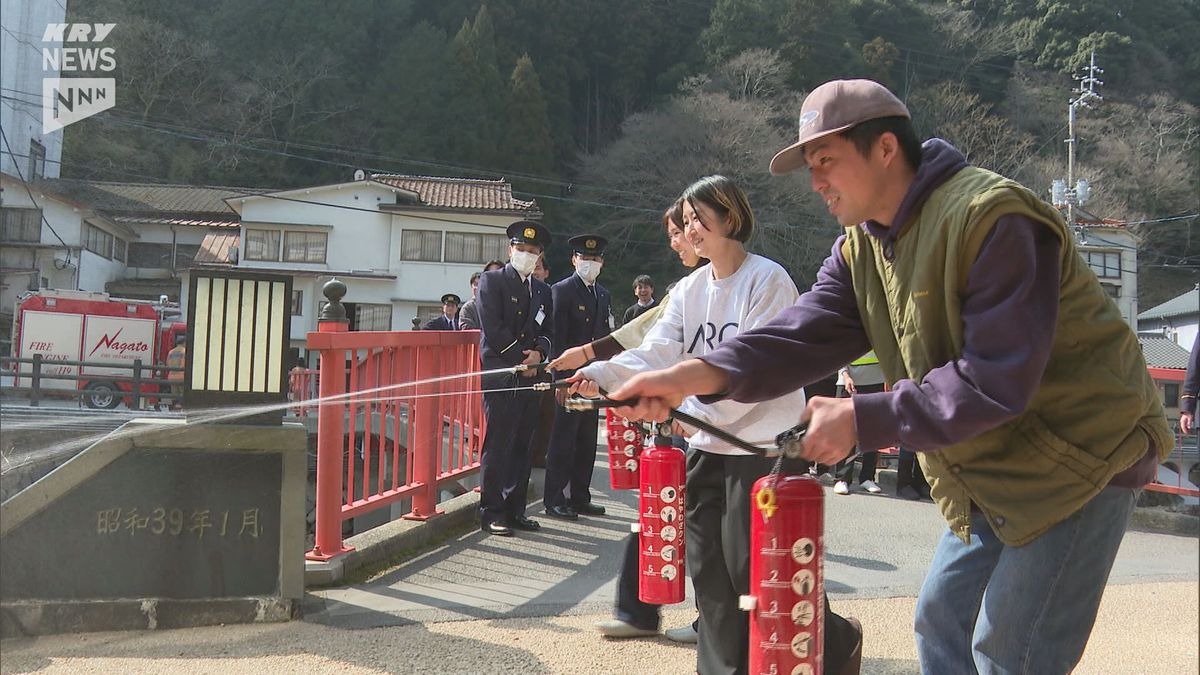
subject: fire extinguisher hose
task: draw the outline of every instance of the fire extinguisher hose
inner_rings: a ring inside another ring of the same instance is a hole
[[[776,436],[776,445],[772,448],[765,448],[752,444],[705,421],[675,409],[669,409],[671,418],[703,431],[738,448],[766,457],[786,456],[791,457],[799,457],[806,425],[802,423]],[[605,408],[622,407],[635,405],[637,401],[620,401],[609,399],[592,399],[577,397],[572,397],[563,404],[566,409],[574,411],[593,410]]]

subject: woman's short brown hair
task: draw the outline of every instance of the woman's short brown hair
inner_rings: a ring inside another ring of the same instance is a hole
[[[682,211],[683,198],[680,197],[669,207],[665,210],[662,216],[662,223],[665,231],[669,232],[671,223],[674,223],[681,231],[684,227]]]
[[[712,175],[699,179],[687,188],[682,196],[695,210],[697,200],[712,209],[720,216],[729,218],[731,227],[728,237],[745,244],[751,237],[754,229],[754,216],[744,191],[729,178],[721,175]]]

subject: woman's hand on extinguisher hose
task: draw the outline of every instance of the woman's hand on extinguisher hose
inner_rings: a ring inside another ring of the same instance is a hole
[[[637,374],[618,389],[607,394],[612,400],[636,400],[637,404],[616,409],[616,413],[630,419],[661,422],[668,418],[670,409],[678,407],[686,396],[712,394],[728,389],[728,374],[723,370],[710,365],[698,359],[691,359],[666,369]]]
[[[581,396],[587,398],[597,398],[600,396],[598,383],[585,378],[581,373],[577,372],[565,380],[565,381],[573,384],[566,393]]]
[[[804,412],[801,417],[801,422],[807,422],[807,429],[803,441],[803,458],[820,464],[833,465],[850,455],[857,442],[855,412],[852,398],[833,398],[817,396],[809,399]]]

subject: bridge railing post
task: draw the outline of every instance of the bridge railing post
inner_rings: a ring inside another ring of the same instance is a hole
[[[311,560],[327,560],[352,550],[343,544],[342,529],[344,416],[346,408],[346,361],[344,348],[325,349],[320,352],[316,498],[315,513],[315,546],[305,557]],[[324,284],[323,293],[329,301],[318,318],[318,332],[329,333],[347,332],[349,324],[344,307],[340,302],[346,292],[346,284],[334,279]]]

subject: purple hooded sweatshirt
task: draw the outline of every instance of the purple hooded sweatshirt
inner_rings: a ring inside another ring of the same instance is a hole
[[[1057,319],[1060,278],[1059,241],[1050,229],[1022,215],[1003,215],[986,239],[969,273],[961,305],[964,346],[960,357],[928,372],[920,383],[902,379],[888,392],[859,394],[853,397],[859,449],[868,450],[897,446],[930,452],[972,438],[1022,414],[1037,389],[1051,351]],[[728,391],[701,401],[729,398],[744,402],[769,400],[821,379],[871,349],[859,312],[848,265],[841,254],[842,234],[821,266],[812,289],[765,325],[730,339],[700,359],[729,373]],[[892,222],[902,224],[921,208],[931,192],[967,165],[964,155],[941,139],[925,141],[919,169]],[[1153,479],[1156,461],[1153,447],[1142,460],[1113,479],[1112,486],[1139,487]],[[885,256],[904,243],[905,231],[869,221],[858,226],[884,243]]]

